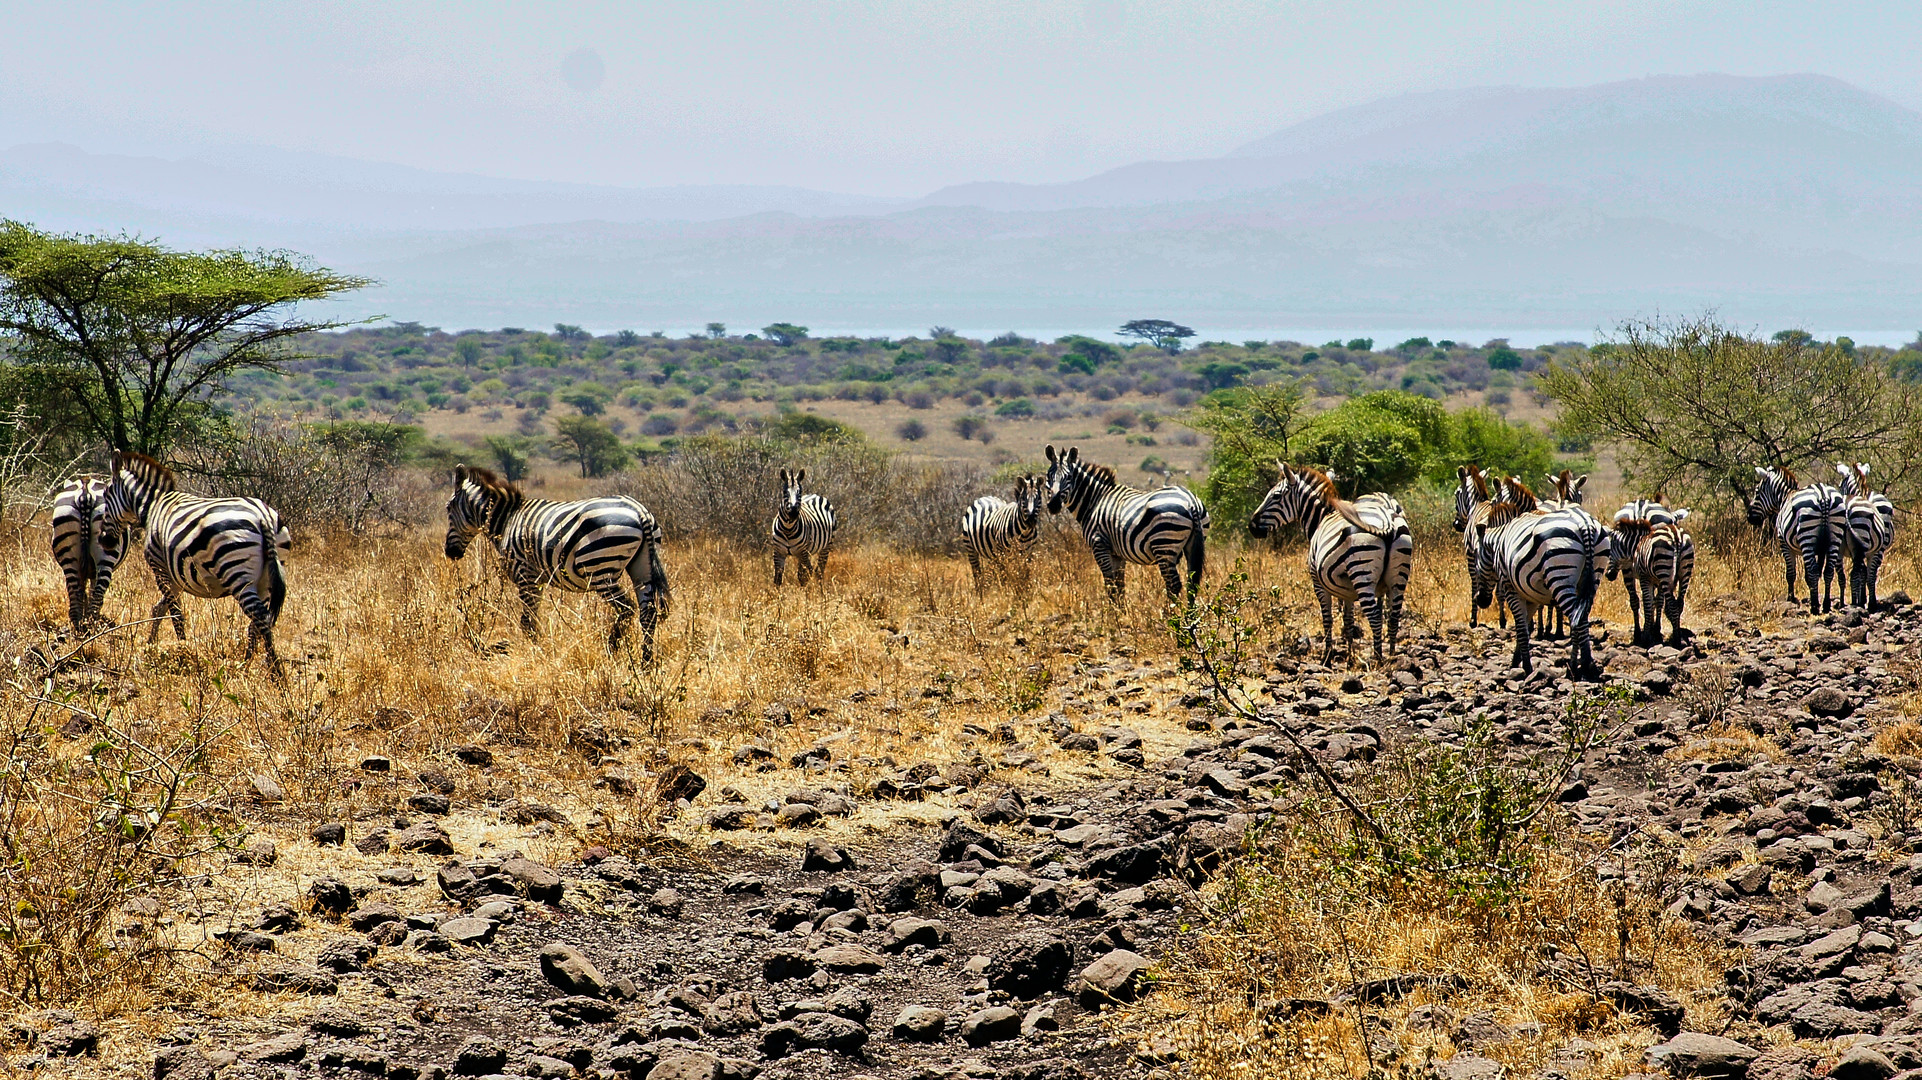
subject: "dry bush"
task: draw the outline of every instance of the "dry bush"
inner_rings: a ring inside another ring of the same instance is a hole
[[[807,469],[807,490],[827,496],[836,508],[838,545],[880,542],[908,551],[935,553],[951,551],[958,535],[958,521],[966,506],[987,489],[988,475],[976,464],[912,461],[860,440],[794,441],[763,437],[688,439],[667,457],[642,464],[616,478],[610,490],[636,498],[658,515],[670,538],[696,536],[726,539],[745,544],[763,543],[779,501],[778,474],[781,468]]]
[[[6,717],[6,767],[0,778],[0,999],[20,1008],[88,999],[99,1009],[128,988],[146,985],[182,956],[158,926],[121,927],[121,908],[128,900],[179,884],[183,864],[225,844],[215,804],[223,796],[210,751],[222,735],[207,698],[192,705],[182,724],[169,730],[123,720],[108,706],[109,696],[97,681],[23,675],[0,686],[0,710]]]
[[[331,527],[358,533],[379,522],[417,522],[418,503],[403,497],[403,455],[417,429],[389,423],[346,422],[318,425],[255,412],[219,428],[202,431],[178,446],[173,457],[177,470],[199,483],[207,495],[258,497],[276,509],[291,529]]]

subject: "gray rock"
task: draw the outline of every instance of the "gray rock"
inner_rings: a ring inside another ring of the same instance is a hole
[[[519,891],[529,899],[541,903],[560,903],[563,891],[562,878],[558,872],[543,864],[516,855],[502,860],[500,869],[502,873],[514,880]]]
[[[409,931],[404,943],[406,948],[423,953],[445,953],[451,950],[452,944],[449,939],[436,932],[422,929]]]
[[[846,1054],[858,1052],[870,1036],[864,1025],[845,1017],[826,1012],[813,1012],[796,1015],[792,1020],[767,1029],[762,1036],[762,1049],[769,1057],[781,1057],[797,1049],[825,1049]]]
[[[299,1061],[305,1057],[310,1048],[308,1040],[300,1035],[291,1033],[237,1048],[239,1059],[255,1062],[290,1063]]]
[[[670,1053],[664,1057],[646,1074],[650,1080],[719,1080],[721,1069],[721,1061],[716,1055],[697,1051],[682,1051]]]
[[[156,1051],[152,1072],[153,1080],[213,1080],[215,1073],[213,1064],[201,1049],[190,1044],[162,1048]]]
[[[356,1038],[370,1033],[374,1028],[357,1013],[345,1008],[324,1006],[311,1013],[307,1024],[311,1029],[325,1034],[343,1038]]]
[[[1143,973],[1152,965],[1149,960],[1127,949],[1112,949],[1081,971],[1077,984],[1077,990],[1084,1004],[1094,1006],[1109,1001],[1134,1001]]]
[[[1056,1013],[1056,1006],[1054,1002],[1044,1002],[1031,1007],[1024,1017],[1020,1028],[1022,1036],[1032,1036],[1039,1032],[1059,1030],[1059,1023]]]
[[[1749,1066],[1760,1054],[1759,1050],[1731,1039],[1697,1032],[1682,1032],[1666,1042],[1650,1048],[1647,1053],[1649,1064],[1677,1077],[1723,1078],[1739,1080],[1745,1076]]]
[[[1061,935],[1032,931],[1017,934],[1006,940],[997,950],[985,973],[989,988],[1006,992],[1018,999],[1031,1000],[1063,988],[1073,969],[1074,947]]]
[[[476,1076],[499,1073],[506,1064],[507,1050],[491,1038],[478,1036],[467,1039],[457,1052],[454,1064],[455,1075]]]
[[[254,990],[265,993],[290,992],[317,995],[331,995],[338,991],[338,979],[330,972],[311,967],[295,965],[257,973],[249,981]]]
[[[374,956],[375,948],[365,940],[351,938],[341,938],[328,942],[316,957],[317,966],[339,973],[360,972]]]
[[[1854,711],[1855,706],[1846,693],[1833,686],[1822,686],[1811,692],[1802,699],[1802,704],[1813,715],[1832,718],[1845,718]]]
[[[257,838],[248,842],[244,848],[233,855],[233,861],[240,865],[263,866],[274,866],[277,861],[277,850],[273,841],[263,838]]]
[[[261,774],[256,774],[248,777],[248,784],[255,799],[261,803],[276,804],[284,801],[284,792],[280,785],[271,778]]]
[[[805,872],[823,872],[836,873],[855,869],[854,860],[845,850],[830,843],[823,838],[815,837],[806,843],[801,868]]]
[[[335,916],[343,915],[355,906],[353,890],[337,878],[323,877],[313,882],[308,889],[308,894],[316,911]]]
[[[89,1056],[97,1054],[100,1035],[99,1029],[92,1023],[74,1018],[69,1014],[64,1014],[66,1018],[64,1022],[52,1026],[39,1035],[39,1047],[50,1057],[70,1057]]]
[[[648,902],[649,911],[658,916],[671,919],[679,919],[683,914],[685,907],[684,899],[678,891],[672,888],[665,887],[656,891],[650,898]]]
[[[949,1014],[939,1009],[927,1006],[911,1005],[903,1009],[898,1015],[893,1026],[893,1032],[896,1037],[910,1041],[923,1042],[939,1041],[945,1031]]]
[[[914,917],[907,917],[892,921],[888,928],[889,938],[883,947],[888,952],[899,952],[914,944],[932,949],[950,941],[950,933],[945,923],[937,920],[931,920]]]
[[[862,974],[872,974],[882,970],[886,963],[885,956],[857,943],[825,947],[813,955],[819,965],[833,971]]]
[[[1445,1061],[1434,1063],[1436,1080],[1504,1080],[1506,1073],[1504,1067],[1496,1061],[1471,1053],[1460,1053]]]
[[[577,950],[565,944],[556,942],[544,946],[539,955],[543,974],[548,982],[570,995],[607,998],[611,982],[596,966]]]
[[[402,919],[402,913],[396,908],[388,904],[375,902],[363,904],[348,914],[346,920],[348,925],[356,931],[365,932],[384,922],[396,922]]]
[[[323,823],[310,830],[310,838],[317,846],[339,846],[345,842],[347,832],[345,826],[340,823]]]
[[[477,946],[491,941],[500,925],[491,919],[472,917],[461,917],[441,922],[436,935],[450,942],[464,945]]]
[[[547,1002],[545,1007],[550,1019],[559,1026],[572,1027],[584,1024],[599,1024],[612,1022],[618,1015],[616,1007],[599,999],[585,996],[569,996]]]
[[[1020,1037],[1022,1014],[1007,1006],[994,1006],[974,1013],[963,1020],[959,1029],[961,1037],[972,1047]]]
[[[1828,1075],[1830,1080],[1887,1080],[1898,1072],[1897,1066],[1886,1056],[1874,1048],[1866,1046],[1857,1046],[1848,1051],[1831,1069]]]
[[[523,1065],[523,1074],[530,1077],[541,1078],[558,1078],[573,1077],[576,1072],[575,1067],[571,1062],[540,1054],[530,1054]]]
[[[396,839],[399,847],[402,851],[431,855],[453,855],[454,849],[450,837],[440,825],[431,821],[424,821],[403,830]]]
[[[797,828],[807,827],[816,823],[822,818],[822,812],[810,803],[788,803],[780,808],[776,815],[776,823],[784,827]]]

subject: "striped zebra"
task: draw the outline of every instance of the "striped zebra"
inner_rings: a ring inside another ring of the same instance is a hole
[[[77,634],[99,620],[104,595],[114,571],[125,554],[127,532],[120,523],[107,516],[105,502],[112,477],[88,474],[76,477],[59,488],[52,498],[51,551],[65,578],[69,603],[69,615]]]
[[[179,640],[185,640],[186,628],[180,593],[205,598],[234,597],[250,623],[244,659],[250,659],[258,643],[275,678],[284,681],[284,670],[273,642],[273,630],[284,604],[287,587],[282,561],[291,548],[291,536],[276,510],[258,499],[207,497],[177,491],[174,473],[149,456],[117,450],[112,457],[113,480],[105,495],[105,515],[123,528],[145,527],[144,555],[161,596],[149,618],[169,617]],[[150,629],[149,644],[157,640],[161,627],[156,620]]]
[[[515,585],[522,603],[521,628],[530,639],[539,637],[537,616],[544,586],[551,585],[569,592],[596,592],[615,611],[607,645],[611,652],[620,646],[630,617],[637,615],[643,636],[642,661],[651,661],[656,621],[670,608],[671,590],[661,556],[663,533],[651,511],[632,498],[617,496],[563,502],[527,498],[519,487],[488,469],[461,464],[453,470],[444,553],[453,560],[461,560],[476,535],[484,533],[501,558],[502,574]],[[630,599],[623,577],[632,584],[634,596]]]
[[[1695,546],[1691,536],[1681,525],[1690,512],[1686,509],[1672,510],[1662,506],[1662,520],[1645,517],[1623,518],[1618,514],[1614,528],[1609,531],[1609,563],[1606,577],[1612,580],[1620,573],[1629,597],[1629,605],[1634,623],[1633,645],[1648,646],[1662,642],[1661,617],[1666,614],[1673,629],[1667,642],[1680,646],[1683,633],[1680,621],[1695,562]]]
[[[1539,509],[1554,510],[1569,506],[1579,506],[1583,505],[1587,474],[1577,477],[1567,468],[1556,474],[1546,474],[1545,478],[1556,493],[1553,498],[1541,500]],[[1563,637],[1567,631],[1563,615],[1559,608],[1551,606],[1538,609],[1536,629],[1539,636],[1545,640]]]
[[[1644,631],[1641,620],[1645,579],[1635,573],[1633,554],[1651,526],[1658,524],[1677,522],[1677,513],[1668,506],[1664,495],[1658,494],[1654,499],[1638,498],[1627,503],[1615,513],[1609,535],[1611,564],[1606,577],[1613,581],[1620,570],[1632,618],[1635,622],[1634,643],[1643,644]]]
[[[1598,675],[1589,642],[1589,618],[1606,554],[1606,529],[1580,506],[1525,511],[1515,502],[1504,502],[1491,511],[1490,524],[1481,526],[1481,556],[1486,562],[1485,579],[1493,579],[1494,591],[1516,616],[1515,666],[1531,673],[1530,633],[1536,608],[1552,604],[1567,618],[1570,643],[1569,678],[1582,679]],[[1520,480],[1511,478],[1506,487],[1529,502],[1537,502]],[[1485,595],[1476,602],[1484,603],[1493,598]]]
[[[1060,454],[1048,444],[1047,509],[1052,514],[1067,509],[1076,518],[1099,567],[1110,600],[1119,605],[1125,593],[1126,564],[1156,565],[1162,574],[1169,602],[1177,602],[1183,593],[1178,565],[1186,557],[1188,594],[1193,597],[1204,569],[1206,535],[1210,525],[1209,513],[1198,498],[1184,488],[1170,485],[1148,493],[1119,483],[1112,468],[1081,460],[1077,446]]]
[[[1842,580],[1842,553],[1847,540],[1843,493],[1834,486],[1817,483],[1802,487],[1792,470],[1755,467],[1758,484],[1747,503],[1747,518],[1751,525],[1772,527],[1784,560],[1790,602],[1795,603],[1796,562],[1800,559],[1808,587],[1810,612],[1816,614],[1832,608],[1831,585],[1838,591]],[[1819,582],[1823,598],[1816,597]]]
[[[1252,517],[1249,530],[1259,538],[1284,525],[1299,522],[1309,539],[1307,562],[1311,583],[1321,608],[1325,644],[1322,663],[1331,663],[1334,649],[1331,601],[1340,600],[1343,617],[1343,641],[1356,637],[1354,611],[1358,603],[1371,628],[1375,662],[1383,661],[1383,617],[1388,623],[1388,652],[1396,652],[1402,607],[1412,566],[1413,541],[1401,505],[1381,492],[1365,495],[1352,502],[1340,499],[1330,476],[1311,467],[1293,468],[1278,461],[1279,477]]]
[[[822,495],[801,493],[806,471],[782,469],[780,473],[783,496],[770,528],[775,586],[783,585],[785,562],[790,555],[798,559],[797,582],[804,587],[808,582],[811,569],[816,577],[824,576],[836,520],[832,504]],[[818,568],[810,568],[810,556],[818,556]]]
[[[972,570],[977,593],[983,589],[982,560],[995,562],[1009,555],[1028,551],[1038,538],[1041,503],[1041,481],[1031,473],[1017,480],[1013,502],[994,496],[981,496],[966,510],[960,520],[960,531]]]
[[[1475,524],[1486,519],[1487,509],[1494,501],[1490,492],[1488,471],[1475,465],[1458,465],[1458,484],[1455,495],[1455,515],[1452,527],[1461,535],[1463,549],[1472,595],[1477,591],[1475,587],[1478,564]],[[1471,627],[1479,625],[1479,608],[1471,601]],[[1497,614],[1502,627],[1506,628],[1506,609],[1498,608]]]
[[[1877,591],[1880,566],[1892,541],[1895,525],[1893,504],[1883,494],[1872,491],[1868,484],[1869,465],[1865,463],[1835,463],[1844,493],[1845,535],[1847,549],[1852,561],[1850,576],[1850,604],[1873,611],[1879,602]]]

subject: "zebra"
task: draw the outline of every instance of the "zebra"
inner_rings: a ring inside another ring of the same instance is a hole
[[[982,560],[998,560],[1010,554],[1025,552],[1033,546],[1039,535],[1039,516],[1041,508],[1041,481],[1031,473],[1017,480],[1013,502],[993,496],[981,496],[965,511],[959,524],[963,544],[967,551],[977,593],[983,589]]]
[[[157,460],[138,453],[114,451],[111,461],[112,481],[105,494],[105,516],[124,529],[145,527],[144,555],[161,596],[151,612],[150,645],[158,639],[161,617],[168,616],[179,640],[185,640],[186,628],[180,593],[206,598],[234,597],[250,622],[244,661],[251,658],[257,644],[264,646],[265,658],[276,681],[284,681],[284,669],[274,646],[273,630],[286,599],[287,584],[282,563],[291,548],[291,537],[278,512],[259,499],[240,497],[205,497],[178,491],[174,474]]]
[[[1588,623],[1602,566],[1598,564],[1598,555],[1605,555],[1605,530],[1595,518],[1579,506],[1565,505],[1557,509],[1524,511],[1518,503],[1507,502],[1494,508],[1488,524],[1480,525],[1481,554],[1486,563],[1485,582],[1492,578],[1494,590],[1516,615],[1515,666],[1532,673],[1529,642],[1535,608],[1550,604],[1562,611],[1568,621],[1570,645],[1569,677],[1578,680],[1599,675],[1590,646]],[[1533,504],[1533,494],[1516,478],[1507,482],[1509,490]],[[1493,598],[1485,594],[1476,602],[1485,603]]]
[[[784,495],[770,528],[773,553],[774,584],[778,587],[783,583],[785,563],[790,555],[798,561],[797,580],[801,586],[807,585],[811,569],[817,578],[823,578],[836,521],[832,503],[822,495],[801,493],[806,471],[784,469],[779,472]],[[809,556],[818,556],[818,568],[811,568]]]
[[[1620,567],[1627,563],[1633,572],[1633,553],[1652,525],[1677,522],[1677,512],[1667,505],[1666,496],[1659,493],[1653,499],[1639,498],[1626,503],[1615,513],[1609,535],[1611,565],[1607,577],[1614,580]],[[1621,575],[1632,618],[1636,620],[1635,639],[1639,645],[1643,635],[1641,621],[1643,579],[1630,571]]]
[[[1355,636],[1354,607],[1359,604],[1371,627],[1375,663],[1383,662],[1382,625],[1385,615],[1388,626],[1388,652],[1396,652],[1403,601],[1412,566],[1413,539],[1399,502],[1382,493],[1367,494],[1352,502],[1340,499],[1331,476],[1311,467],[1294,468],[1278,461],[1279,477],[1250,520],[1250,531],[1258,538],[1285,524],[1299,522],[1309,539],[1307,562],[1311,583],[1321,608],[1325,644],[1322,663],[1331,663],[1334,649],[1331,600],[1342,602],[1344,641]]]
[[[1556,493],[1554,498],[1541,500],[1540,509],[1553,510],[1569,506],[1582,506],[1588,474],[1577,477],[1568,469],[1564,469],[1558,474],[1545,474],[1545,478]],[[1566,628],[1562,612],[1558,607],[1550,606],[1538,609],[1537,633],[1545,640],[1564,636]]]
[[[1458,469],[1458,484],[1455,495],[1455,514],[1453,526],[1460,535],[1473,596],[1478,564],[1474,525],[1478,520],[1486,520],[1486,507],[1494,504],[1490,493],[1488,471],[1475,465],[1460,465]],[[1479,625],[1479,608],[1471,601],[1471,627]],[[1498,608],[1498,617],[1502,628],[1506,627],[1506,609]]]
[[[615,652],[625,635],[630,616],[637,616],[643,635],[642,662],[652,661],[655,627],[671,604],[671,589],[661,556],[663,533],[653,514],[638,501],[621,495],[564,502],[526,498],[520,488],[488,469],[460,464],[453,471],[444,552],[452,560],[461,560],[476,535],[484,533],[501,558],[502,574],[516,586],[522,604],[521,627],[528,638],[539,638],[537,617],[543,588],[551,584],[567,592],[596,592],[615,612],[606,647]],[[631,600],[622,576],[632,583],[634,595]]]
[[[1842,553],[1845,545],[1846,521],[1842,492],[1833,486],[1817,483],[1802,487],[1792,470],[1755,467],[1758,485],[1747,503],[1747,517],[1750,525],[1773,527],[1784,562],[1790,603],[1798,603],[1795,596],[1796,562],[1800,559],[1809,591],[1810,613],[1818,614],[1832,607],[1831,584],[1839,587],[1842,577]],[[1822,593],[1821,601],[1816,596],[1819,581]]]
[[[1686,509],[1669,511],[1665,506],[1662,521],[1644,517],[1616,519],[1616,528],[1609,530],[1609,563],[1606,577],[1612,580],[1620,573],[1626,587],[1634,626],[1633,645],[1646,646],[1662,642],[1660,615],[1667,614],[1673,630],[1667,642],[1679,646],[1683,636],[1680,620],[1695,561],[1695,544],[1681,524],[1690,512]]]
[[[1204,568],[1206,536],[1211,520],[1203,503],[1187,489],[1170,485],[1148,493],[1119,483],[1112,468],[1082,460],[1077,446],[1059,454],[1051,444],[1045,448],[1049,467],[1046,477],[1047,509],[1052,515],[1067,509],[1077,520],[1099,568],[1110,600],[1119,606],[1124,595],[1126,564],[1155,565],[1160,569],[1170,604],[1182,598],[1182,582],[1177,566],[1186,557],[1188,596],[1193,599]]]
[[[1846,543],[1853,564],[1850,573],[1850,604],[1873,611],[1878,604],[1877,587],[1881,563],[1892,541],[1895,524],[1893,504],[1882,494],[1870,490],[1867,479],[1870,466],[1866,463],[1857,463],[1852,466],[1837,462],[1836,466],[1845,498]]]
[[[70,618],[77,635],[99,619],[105,592],[113,573],[124,556],[127,538],[126,530],[105,513],[105,499],[112,477],[88,474],[71,479],[53,494],[51,522],[51,550],[66,580]]]

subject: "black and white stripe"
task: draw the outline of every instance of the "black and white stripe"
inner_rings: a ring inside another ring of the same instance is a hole
[[[1865,463],[1835,463],[1844,493],[1845,537],[1847,550],[1852,562],[1850,573],[1850,604],[1873,611],[1879,602],[1877,589],[1880,567],[1892,542],[1895,525],[1894,506],[1884,495],[1873,491],[1868,484],[1869,465]]]
[[[1582,506],[1584,499],[1587,474],[1577,477],[1567,468],[1556,474],[1546,474],[1545,478],[1555,493],[1553,497],[1541,500],[1539,508],[1545,510],[1556,510],[1568,506]],[[1536,631],[1543,639],[1560,638],[1566,633],[1566,627],[1564,617],[1560,609],[1552,606],[1537,609]]]
[[[250,621],[245,659],[261,644],[271,670],[278,679],[284,673],[273,642],[273,631],[288,591],[281,559],[291,550],[291,535],[274,509],[258,499],[202,497],[178,491],[173,473],[149,456],[116,451],[112,459],[113,481],[106,494],[106,514],[124,528],[145,527],[144,555],[161,596],[149,616],[156,620],[168,615],[180,640],[185,640],[185,618],[179,599],[181,593],[206,598],[233,597]],[[149,644],[157,639],[160,628],[157,620],[150,629]]]
[[[112,481],[108,476],[84,475],[68,481],[53,495],[51,519],[51,549],[66,581],[70,618],[77,634],[99,619],[104,595],[115,569],[125,554],[127,529],[106,514],[106,496]]]
[[[1482,526],[1482,556],[1487,562],[1496,592],[1516,616],[1515,666],[1532,672],[1529,641],[1535,609],[1552,605],[1567,618],[1570,642],[1569,677],[1587,678],[1597,674],[1589,642],[1589,618],[1606,555],[1606,531],[1598,521],[1579,506],[1523,512],[1511,502],[1495,509],[1493,524]],[[1529,494],[1524,486],[1511,479],[1510,486],[1521,494]]]
[[[1413,542],[1401,504],[1383,493],[1366,494],[1352,502],[1340,499],[1330,476],[1310,467],[1294,468],[1279,462],[1279,478],[1250,520],[1250,531],[1259,538],[1286,524],[1299,522],[1309,539],[1307,562],[1312,586],[1321,608],[1324,636],[1323,664],[1331,662],[1334,648],[1331,601],[1341,601],[1344,641],[1353,635],[1355,605],[1359,605],[1372,630],[1375,662],[1383,661],[1383,620],[1388,622],[1388,651],[1396,651],[1401,612],[1412,564]]]
[[[802,494],[806,470],[781,469],[782,499],[770,529],[775,586],[783,584],[785,561],[791,556],[798,560],[797,583],[803,586],[807,585],[811,570],[816,577],[824,576],[836,520],[832,505],[826,497],[816,494]],[[818,556],[818,561],[812,569],[809,556]]]
[[[550,584],[567,592],[596,592],[614,609],[615,620],[609,634],[608,649],[617,649],[625,633],[629,617],[637,614],[643,633],[643,660],[651,659],[655,626],[671,602],[669,583],[661,557],[662,531],[652,513],[635,499],[619,496],[564,502],[526,498],[519,488],[487,469],[460,465],[453,471],[453,491],[447,506],[449,524],[444,551],[451,559],[461,559],[475,535],[484,533],[501,556],[502,572],[515,586],[522,601],[522,628],[529,637],[538,637],[538,610],[543,588]],[[634,595],[631,599],[623,579],[632,584]]]
[[[1633,643],[1642,647],[1662,641],[1661,616],[1666,613],[1672,627],[1669,643],[1679,645],[1682,638],[1681,617],[1695,562],[1695,546],[1691,536],[1681,525],[1690,512],[1685,509],[1675,510],[1643,500],[1624,508],[1623,514],[1638,508],[1658,510],[1662,516],[1617,517],[1609,536],[1609,568],[1607,574],[1612,580],[1619,571],[1627,589],[1634,626]]]
[[[1747,505],[1747,516],[1751,525],[1772,527],[1783,557],[1790,602],[1795,602],[1796,561],[1801,561],[1808,588],[1811,614],[1826,611],[1832,607],[1832,591],[1839,591],[1842,579],[1842,559],[1847,527],[1842,492],[1836,487],[1818,483],[1802,487],[1792,471],[1755,467],[1758,484]],[[1823,597],[1816,597],[1819,582]]]
[[[1185,556],[1188,593],[1193,596],[1204,568],[1206,536],[1211,520],[1201,501],[1186,489],[1170,485],[1148,493],[1119,483],[1112,468],[1083,461],[1076,446],[1059,455],[1051,444],[1045,448],[1049,467],[1046,479],[1049,513],[1059,513],[1065,508],[1075,516],[1100,569],[1110,599],[1119,604],[1124,594],[1126,564],[1154,565],[1161,571],[1169,602],[1179,601],[1183,587],[1178,567]]]
[[[1455,495],[1454,529],[1460,533],[1472,597],[1481,594],[1477,576],[1479,572],[1477,525],[1486,523],[1488,510],[1495,502],[1490,490],[1488,471],[1475,465],[1458,466],[1458,484]],[[1479,625],[1479,606],[1471,599],[1471,627]],[[1507,622],[1507,609],[1497,606],[1499,624],[1505,629]],[[1491,581],[1487,594],[1494,595]]]
[[[982,496],[967,509],[960,520],[962,543],[967,553],[977,591],[983,587],[982,561],[996,562],[1010,555],[1027,552],[1038,538],[1041,497],[1041,480],[1029,473],[1016,482],[1013,502],[994,496]]]

